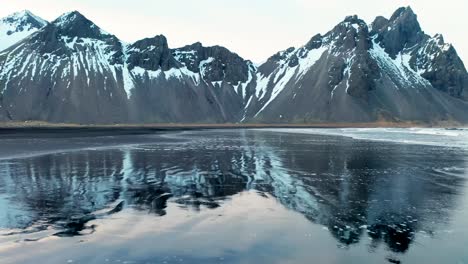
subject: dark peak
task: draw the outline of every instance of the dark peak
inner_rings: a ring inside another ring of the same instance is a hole
[[[79,12],[77,11],[73,11],[64,14],[51,23],[59,30],[59,34],[71,37],[94,38],[98,39],[106,36],[110,36],[110,34],[102,30],[95,24]]]
[[[219,56],[223,56],[226,54],[233,54],[237,55],[224,46],[217,45],[211,46],[204,46],[201,42],[197,42],[180,48],[174,49],[176,51],[193,51],[199,53],[200,57],[212,56],[216,57]]]
[[[315,34],[317,35],[313,36],[305,46],[308,50],[316,49],[322,46],[322,44],[323,36],[320,34]]]
[[[74,10],[76,11],[73,11],[65,13],[56,19],[53,23],[59,26],[65,25],[79,21],[85,21],[93,23],[89,20],[83,15],[78,11]]]
[[[151,38],[146,38],[138,41],[127,47],[127,51],[128,57],[127,62],[130,68],[139,67],[143,68],[143,69],[155,71],[160,69],[166,71],[172,68],[179,68],[180,64],[174,59],[168,46],[167,38],[163,35],[157,35]]]
[[[141,51],[152,51],[156,49],[168,49],[168,45],[167,38],[163,35],[157,35],[151,38],[147,38],[140,40],[137,41],[130,46],[130,49],[135,48],[136,48]]]
[[[199,48],[203,48],[204,47],[202,43],[200,42],[196,42],[191,45],[190,46]]]
[[[418,20],[417,16],[410,7],[403,7],[398,9],[397,9],[391,17],[390,19],[390,23],[393,24],[397,24],[401,26],[401,27],[405,27],[412,30],[415,33],[422,31],[419,23]]]
[[[163,54],[170,53],[169,46],[167,43],[167,38],[163,35],[158,35],[151,38],[145,38],[137,41],[129,46],[128,47],[127,51],[130,53],[136,53],[157,54]]]
[[[364,21],[360,19],[357,15],[353,15],[351,16],[347,16],[344,20],[343,22],[345,23],[358,24],[364,23]]]
[[[361,19],[356,15],[351,15],[353,16],[348,16],[341,22],[336,26],[335,26],[333,30],[327,34],[331,33],[332,35],[339,34],[337,35],[345,34],[351,29],[355,29],[356,33],[360,31],[360,29],[365,28],[367,29],[367,25],[365,21]]]
[[[278,52],[269,58],[268,61],[273,61],[277,62],[288,59],[290,55],[290,54],[294,52],[297,49],[294,47],[290,47],[285,50]]]
[[[393,20],[391,21],[398,19],[398,18],[403,16],[416,17],[416,14],[415,14],[410,6],[406,6],[408,7],[401,7],[396,10],[391,17],[390,20]]]
[[[160,45],[168,45],[168,43],[167,39],[164,35],[160,34],[161,35],[157,35],[150,39],[151,43],[157,44]]]
[[[456,52],[452,44],[448,43],[446,43],[442,34],[435,34],[430,40],[430,42],[434,43],[438,48],[444,52]]]
[[[435,34],[433,38],[436,42],[437,44],[441,45],[445,44],[445,42],[444,38],[442,34]]]
[[[360,18],[356,15],[351,15],[353,16],[348,16],[337,26],[342,26],[344,25],[346,27],[353,26],[358,25],[356,26],[362,27],[367,26],[366,22]]]
[[[182,52],[183,53],[189,52],[190,54],[193,52],[197,53],[202,52],[206,49],[201,42],[195,42],[195,43],[183,46],[184,47],[181,47],[173,49],[174,52],[178,54]]]
[[[393,58],[395,58],[397,54],[406,48],[409,48],[421,43],[429,37],[423,33],[416,15],[410,7],[403,7],[396,10],[389,21],[382,17],[379,17],[373,22],[371,35],[384,47],[386,52]]]
[[[386,18],[382,16],[377,16],[373,22],[372,21],[371,27],[373,31],[380,31],[384,28],[388,26],[389,20]]]

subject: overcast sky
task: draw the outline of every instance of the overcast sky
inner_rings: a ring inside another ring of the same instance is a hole
[[[378,15],[389,17],[398,7],[410,5],[417,14],[423,29],[430,35],[442,32],[447,42],[453,43],[464,61],[468,64],[468,0],[447,0],[441,1],[421,0],[268,0],[100,0],[0,0],[0,18],[13,12],[27,9],[47,20],[53,20],[61,14],[73,10],[78,10],[105,30],[116,35],[124,41],[129,42],[163,33],[168,39],[170,47],[177,47],[199,41],[206,45],[222,45],[255,62],[262,62],[278,51],[293,46],[301,46],[317,33],[325,33],[347,16],[356,14],[369,23]]]

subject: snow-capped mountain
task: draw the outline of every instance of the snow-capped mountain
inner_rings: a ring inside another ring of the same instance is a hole
[[[423,32],[413,11],[408,7],[398,9],[390,18],[378,17],[370,26],[356,16],[350,16],[324,35],[315,35],[306,45],[277,53],[257,68],[254,64],[223,47],[204,47],[200,42],[172,50],[164,36],[143,39],[129,44],[106,32],[78,12],[67,13],[50,23],[43,22],[43,27],[0,53],[0,120],[40,120],[53,122],[98,123],[204,122],[209,123],[238,122],[262,122],[273,123],[408,121],[431,122],[450,121],[468,123],[468,73],[452,45],[445,43],[441,34],[431,37]]]
[[[3,108],[3,119],[20,120],[45,120],[55,122],[99,123],[146,122],[225,122],[236,119],[243,106],[243,94],[254,69],[249,62],[221,47],[206,48],[198,44],[174,50],[169,49],[166,38],[162,36],[144,39],[131,44],[126,44],[100,28],[78,12],[71,12],[63,15],[22,41],[0,54],[0,112]]]
[[[370,26],[356,16],[348,17],[325,35],[315,35],[304,47],[287,49],[273,56],[258,69],[256,91],[247,110],[247,120],[254,121],[273,122],[369,122],[381,120],[390,121],[421,121],[428,122],[446,120],[468,122],[468,75],[464,66],[453,47],[445,42],[439,34],[431,38],[423,32],[411,8],[399,8],[390,19],[378,17]]]
[[[30,12],[26,10],[18,12],[4,18],[0,19],[0,51],[1,51],[9,47],[43,27],[48,23],[44,20],[34,15]]]

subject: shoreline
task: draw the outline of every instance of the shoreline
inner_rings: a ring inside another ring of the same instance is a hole
[[[49,131],[54,130],[58,131],[65,130],[73,130],[94,131],[105,130],[128,131],[142,130],[153,131],[165,131],[188,130],[213,129],[238,129],[261,128],[459,128],[464,126],[460,124],[446,123],[430,124],[411,122],[384,122],[362,123],[319,123],[297,124],[247,124],[233,123],[215,124],[181,123],[140,124],[81,124],[59,123],[51,123],[31,121],[32,122],[8,122],[0,123],[0,132],[27,131],[40,130]]]

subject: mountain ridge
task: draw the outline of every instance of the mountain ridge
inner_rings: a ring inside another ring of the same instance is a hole
[[[387,121],[394,122],[468,122],[468,74],[454,47],[446,43],[441,35],[430,37],[423,32],[411,7],[398,8],[390,18],[378,17],[369,25],[357,16],[349,16],[324,35],[316,34],[303,46],[278,52],[258,67],[248,60],[221,46],[206,47],[198,42],[178,48],[170,48],[165,36],[159,35],[129,43],[125,43],[102,29],[77,11],[67,13],[38,29],[17,43],[0,52],[0,120],[34,120],[50,122],[95,123],[231,123],[239,122],[262,123],[369,122]]]
[[[6,17],[0,19],[0,51],[1,51],[30,35],[39,29],[45,26],[48,22],[34,15],[28,10],[24,10],[12,14]]]

